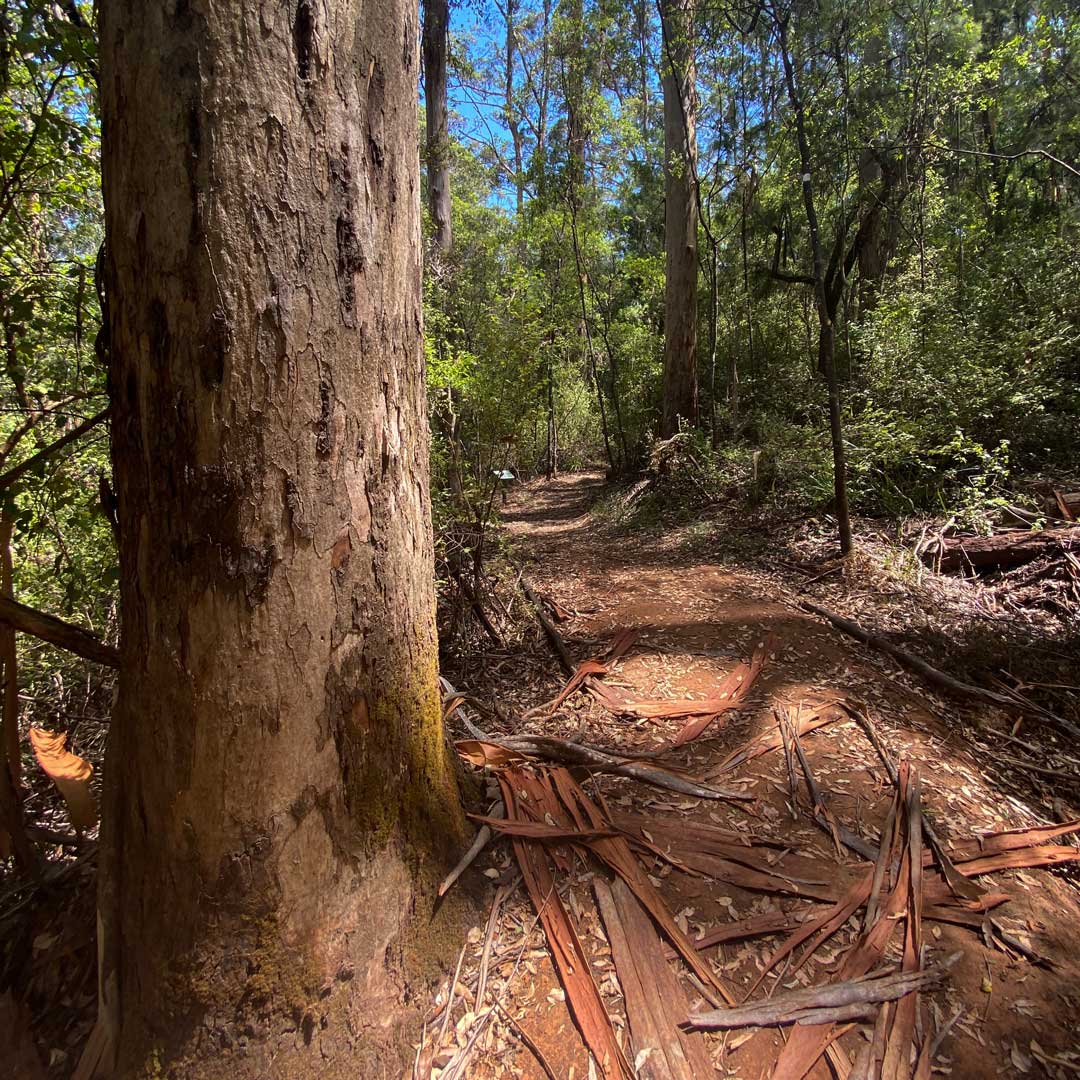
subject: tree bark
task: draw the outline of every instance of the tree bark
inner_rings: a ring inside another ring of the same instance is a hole
[[[305,1078],[394,1074],[410,1040],[405,984],[428,975],[453,936],[430,917],[434,892],[465,833],[440,719],[421,322],[416,7],[401,0],[337,0],[270,5],[104,0],[101,8],[102,98],[114,467],[119,514],[122,624],[120,680],[106,760],[100,896],[99,1075]]]
[[[661,434],[666,439],[677,432],[681,421],[694,425],[698,418],[697,339],[697,248],[698,206],[695,188],[696,174],[696,102],[693,39],[694,0],[664,0],[661,11],[664,42],[663,72],[665,155],[665,337]]]
[[[505,13],[505,67],[504,72],[505,122],[510,133],[514,152],[514,180],[516,196],[516,211],[519,216],[523,213],[525,188],[524,155],[524,139],[520,124],[518,107],[515,98],[515,59],[517,48],[516,16],[517,12],[516,0],[506,0]]]
[[[426,136],[426,156],[429,208],[435,232],[435,244],[443,252],[449,252],[452,245],[452,221],[450,175],[450,147],[448,127],[447,82],[447,50],[449,15],[449,0],[423,0],[423,42]]]
[[[0,625],[0,660],[3,666],[4,683],[2,717],[0,724],[0,859],[13,854],[21,871],[26,874],[36,874],[37,859],[23,823],[23,804],[21,788],[21,761],[18,716],[17,654],[14,628],[5,623]],[[0,520],[0,595],[9,600],[13,595],[13,574],[11,542],[14,523],[5,513]]]

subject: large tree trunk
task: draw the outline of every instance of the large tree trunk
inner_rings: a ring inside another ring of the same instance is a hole
[[[101,1028],[124,1076],[176,1074],[206,1078],[384,1076],[394,1071],[403,1044],[402,990],[432,955],[430,901],[441,864],[463,835],[459,798],[442,733],[438,693],[421,322],[415,6],[400,0],[339,0],[272,5],[105,0],[100,15],[114,470],[119,504],[122,620],[120,683],[107,757],[101,893]]]
[[[698,210],[696,189],[696,112],[695,67],[692,37],[695,0],[664,0],[662,12],[664,44],[663,71],[665,155],[665,237],[666,259],[665,301],[665,338],[661,435],[666,438],[678,432],[680,420],[694,425],[698,418],[697,341],[697,244]]]
[[[423,41],[426,135],[426,156],[428,187],[428,202],[438,248],[447,253],[452,246],[452,217],[451,204],[447,90],[447,41],[449,18],[449,0],[423,0]]]

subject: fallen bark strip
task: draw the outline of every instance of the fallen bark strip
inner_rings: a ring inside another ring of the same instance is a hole
[[[565,673],[569,676],[574,676],[576,667],[563,638],[545,611],[543,604],[526,579],[522,577],[520,582],[523,591],[533,608],[537,618]]]
[[[1080,849],[1061,845],[1041,845],[982,858],[971,859],[956,863],[957,870],[966,877],[980,876],[1002,870],[1049,866],[1063,863],[1080,861]]]
[[[971,883],[959,873],[924,812],[920,815],[923,832],[941,870],[942,874],[955,896],[976,899],[983,891]],[[898,788],[900,783],[898,770],[866,710],[858,707],[853,702],[846,702],[845,709],[856,721],[875,750],[892,783]]]
[[[559,897],[548,856],[541,846],[521,838],[513,838],[513,846],[528,892],[542,924],[555,968],[578,1026],[604,1080],[632,1080],[635,1073],[618,1043],[612,1023],[593,977],[589,958]],[[527,784],[535,790],[536,784],[523,775],[510,778],[501,772],[497,774],[509,820],[528,819],[518,799],[517,790]]]
[[[711,1030],[755,1026],[772,1026],[803,1022],[817,1023],[832,1022],[837,1018],[835,1011],[856,1006],[868,1006],[898,999],[912,992],[925,990],[941,983],[944,973],[942,967],[920,972],[902,972],[886,976],[856,978],[775,995],[767,1001],[693,1014],[687,1024],[693,1028]],[[818,1014],[830,1012],[827,1017]]]
[[[1053,492],[1055,501],[1062,518],[1069,521],[1077,521],[1076,513],[1080,510],[1080,495],[1075,494],[1071,495],[1066,494],[1056,489]],[[1078,510],[1073,510],[1074,504]]]
[[[929,565],[939,568],[942,573],[956,573],[967,569],[978,570],[1015,567],[1045,555],[1057,554],[1064,548],[1080,544],[1080,534],[1073,525],[1036,532],[1017,530],[980,537],[955,537],[942,540],[939,546],[932,545],[922,553],[922,559]]]
[[[603,658],[588,658],[580,663],[563,689],[551,703],[530,711],[529,715],[546,711],[548,715],[552,714],[579,688],[584,685],[591,688],[596,682],[596,678],[609,673],[616,662],[623,657],[641,635],[638,629],[623,629],[613,640]]]
[[[120,668],[120,652],[84,629],[47,614],[26,606],[4,596],[0,596],[0,620],[9,624],[17,631],[25,633],[86,659],[114,668]]]
[[[783,743],[778,731],[768,731],[745,746],[731,753],[710,772],[710,776],[717,776],[734,770],[759,756],[779,748]],[[801,736],[835,721],[846,715],[839,707],[843,702],[837,701],[813,706],[808,714],[800,713],[794,730]]]
[[[702,1035],[685,1032],[677,1026],[688,1010],[686,996],[677,976],[668,963],[656,928],[627,885],[618,877],[609,885],[597,876],[592,883],[612,951],[612,956],[624,998],[636,1062],[643,1057],[649,1063],[640,1073],[670,1080],[696,1080],[713,1074],[712,1063]]]
[[[723,681],[714,700],[721,706],[714,712],[696,717],[687,722],[675,737],[674,745],[680,746],[699,737],[723,712],[736,708],[749,692],[774,648],[774,642],[770,636],[756,645],[750,663],[740,663]]]
[[[920,658],[880,636],[870,632],[851,620],[805,600],[799,605],[804,609],[830,622],[833,626],[857,640],[888,655],[932,684],[957,696],[979,701],[998,708],[1021,711],[1054,726],[1080,741],[1080,728],[1017,694],[1001,693],[963,682],[939,670]]]
[[[952,858],[959,861],[974,859],[988,855],[1038,846],[1076,832],[1080,832],[1080,818],[1058,824],[1021,828],[986,834],[977,837],[974,846],[956,847],[951,851]]]

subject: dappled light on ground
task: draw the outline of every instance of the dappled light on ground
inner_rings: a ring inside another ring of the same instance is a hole
[[[752,803],[689,797],[607,775],[597,782],[605,813],[653,849],[641,853],[646,879],[709,967],[700,979],[678,980],[686,1014],[703,1012],[723,998],[778,1001],[866,972],[927,971],[929,984],[827,1030],[838,1037],[808,1075],[847,1075],[862,1054],[888,1046],[889,1052],[956,1078],[994,1075],[1067,1074],[1076,1069],[1077,960],[1071,945],[1080,929],[1080,902],[1069,860],[1078,856],[1066,829],[1051,829],[1046,793],[1005,781],[987,750],[983,725],[1000,719],[941,698],[878,654],[868,653],[805,611],[770,577],[690,555],[667,535],[628,538],[602,525],[588,510],[603,489],[600,477],[586,474],[535,483],[518,492],[503,517],[534,584],[568,616],[558,626],[576,662],[598,658],[552,713],[563,677],[551,657],[548,678],[532,690],[538,707],[492,732],[526,747],[531,736],[549,736],[627,756],[650,754],[657,766],[754,797]],[[531,956],[529,965],[495,964],[491,977],[513,1022],[471,1055],[468,1076],[544,1076],[542,1061],[559,1076],[590,1076],[586,1043],[596,1051],[599,1019],[581,1021],[581,989],[553,968],[523,891],[507,892],[528,841],[518,839],[513,856],[504,843],[480,857],[480,865],[505,885],[485,935],[498,957]],[[672,939],[635,922],[633,897],[603,885],[613,865],[600,840],[581,840],[591,858],[571,859],[554,874],[563,908],[581,941],[619,1046],[632,1065],[650,1045],[623,935],[653,964]],[[774,1068],[792,1069],[796,1046],[816,1054],[811,1036],[765,1022],[700,1036],[716,1065],[741,1077],[768,1077]],[[861,961],[872,919],[859,899],[829,931],[769,963],[786,939],[854,889],[873,864],[858,853],[894,843],[880,899],[900,928]],[[767,638],[772,648],[744,699],[681,747],[672,745],[695,701],[710,700]],[[953,885],[934,868],[937,848],[896,822],[922,820],[961,870]],[[723,834],[767,847],[746,849],[743,868],[703,854]],[[657,719],[611,710],[611,702],[684,702],[680,715]],[[886,893],[909,856],[925,869],[910,893]],[[497,702],[512,663],[469,692]],[[513,1045],[515,1025],[534,1045],[505,1062],[491,1047]],[[539,827],[574,829],[556,796]],[[867,727],[901,771],[898,788],[867,736]],[[482,961],[483,939],[464,955],[465,985]],[[624,656],[600,664],[609,645],[636,631]],[[794,727],[799,753],[782,733]],[[706,974],[722,988],[707,994]],[[806,795],[812,780],[821,804]]]

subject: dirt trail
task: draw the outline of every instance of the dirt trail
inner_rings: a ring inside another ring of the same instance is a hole
[[[1046,822],[1038,802],[1002,790],[971,743],[955,735],[955,707],[798,609],[795,601],[745,568],[688,560],[676,539],[616,535],[588,511],[603,485],[599,475],[577,474],[521,488],[504,512],[504,520],[535,586],[575,613],[562,627],[576,660],[596,655],[619,629],[638,628],[642,636],[608,681],[648,698],[703,697],[769,632],[779,645],[744,705],[672,759],[699,776],[759,732],[776,729],[773,708],[848,695],[867,705],[894,755],[906,757],[923,775],[925,806],[948,841],[971,840],[981,832]],[[1080,1067],[1043,1063],[1031,1043],[1050,1057],[1077,1051],[1080,1009],[1080,894],[1073,869],[1006,871],[982,882],[1016,897],[1000,910],[1000,923],[1055,965],[1049,968],[989,947],[972,929],[935,924],[927,936],[927,965],[959,951],[947,988],[929,1001],[942,1022],[964,1011],[941,1047],[938,1071],[955,1079],[1003,1075],[1076,1075]],[[803,810],[793,817],[783,755],[773,752],[740,769],[738,776],[759,799],[750,812],[741,806],[689,802],[624,782],[606,786],[616,801],[642,809],[675,810],[691,820],[766,826],[797,851],[837,863],[836,851]],[[836,818],[864,836],[876,837],[894,790],[857,725],[845,721],[804,738],[807,755]],[[588,1058],[560,1000],[549,967],[539,964],[529,987],[513,990],[513,1006],[559,1076],[589,1077]],[[669,906],[694,931],[791,904],[674,870],[658,882]],[[530,722],[530,730],[562,735],[581,730],[590,741],[629,749],[655,747],[672,737],[683,721],[636,721],[611,717],[582,694],[551,720]],[[708,952],[737,996],[748,988],[780,938],[763,938]],[[730,1076],[766,1076],[782,1036],[767,1029],[729,1049],[722,1064]],[[852,938],[830,941],[807,965],[808,981],[822,982]],[[543,1076],[526,1053],[506,1075]],[[501,1074],[483,1055],[469,1074],[480,1078]],[[841,1043],[853,1058],[861,1036],[851,1031]],[[851,874],[858,862],[845,852],[836,873]],[[832,1075],[822,1062],[814,1076]],[[560,681],[553,661],[551,687]],[[606,996],[617,987],[603,980]]]

